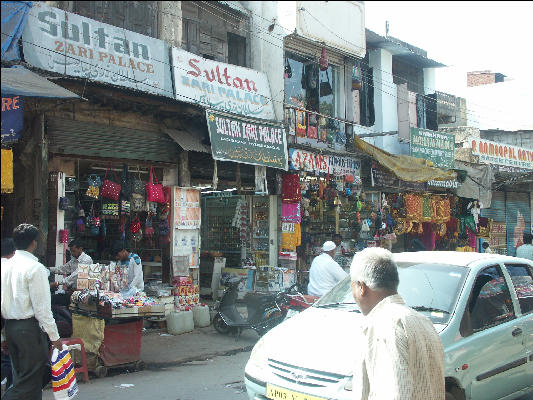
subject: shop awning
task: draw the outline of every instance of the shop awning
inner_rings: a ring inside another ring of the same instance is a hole
[[[453,171],[449,171],[434,167],[432,162],[427,160],[404,155],[394,155],[368,143],[363,140],[354,134],[354,144],[357,149],[369,155],[381,165],[390,171],[399,178],[408,182],[426,182],[432,180],[452,180],[456,178],[456,173]]]
[[[201,141],[201,137],[195,135],[191,132],[184,130],[180,130],[163,127],[162,131],[172,138],[183,150],[188,151],[202,152],[207,153],[211,153],[211,150],[209,146],[202,143]]]
[[[463,162],[456,160],[455,165],[456,169],[466,171],[467,175],[464,182],[459,187],[457,190],[457,196],[465,198],[477,199],[482,203],[484,208],[490,208],[492,197],[492,183],[494,180],[494,176],[490,165],[482,165]]]
[[[66,98],[81,98],[80,96],[62,87],[51,82],[45,78],[21,66],[15,66],[11,68],[1,68],[1,91],[3,95],[11,95],[29,97]]]

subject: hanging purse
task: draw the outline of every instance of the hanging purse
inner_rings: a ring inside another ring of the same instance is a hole
[[[97,187],[101,187],[102,185],[101,177],[95,174],[91,174],[88,178],[88,182],[89,186]]]
[[[132,198],[131,199],[130,208],[132,212],[140,212],[145,211],[145,207],[146,203],[144,196],[141,196],[137,194],[133,194]]]
[[[333,94],[333,91],[330,82],[329,78],[329,74],[327,70],[326,71],[327,82],[321,82],[320,85],[320,97],[324,97]]]
[[[163,186],[159,183],[155,175],[156,184],[153,183],[153,179],[154,175],[153,172],[153,168],[151,165],[150,170],[150,175],[149,182],[146,186],[147,201],[151,202],[160,203],[165,203],[165,198],[163,190]]]
[[[141,224],[138,217],[136,216],[131,223],[129,229],[130,233],[135,234],[141,232]]]
[[[109,202],[103,202],[101,212],[104,218],[111,219],[118,219],[119,215],[119,206],[118,202],[111,202],[107,201]]]
[[[115,182],[106,179],[110,168],[112,165],[110,162],[110,167],[106,171],[104,179],[101,190],[101,197],[106,198],[116,201],[118,200],[121,192],[121,185]],[[113,170],[113,172],[117,181],[119,180]]]
[[[121,200],[120,209],[120,215],[129,215],[130,213],[131,205],[130,201],[126,200]]]
[[[140,171],[138,169],[138,177],[133,179],[132,186],[132,193],[144,196],[146,192],[146,184],[143,180],[142,182],[140,175]]]
[[[168,219],[165,219],[159,223],[159,235],[162,236],[166,236],[168,235],[170,230],[169,227]]]
[[[100,188],[96,186],[89,186],[86,192],[86,196],[91,198],[94,199],[98,199],[99,197],[100,192]]]
[[[128,165],[124,163],[123,166],[123,170],[121,180],[121,185],[122,195],[127,198],[131,197],[132,191],[132,183],[128,168]]]

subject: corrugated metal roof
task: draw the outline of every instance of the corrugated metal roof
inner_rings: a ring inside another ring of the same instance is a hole
[[[211,153],[210,147],[202,143],[200,137],[192,133],[185,130],[180,130],[163,127],[162,131],[171,137],[183,150],[188,151],[194,151],[198,152]]]
[[[391,37],[384,37],[366,28],[366,40],[367,48],[370,47],[385,49],[398,58],[419,66],[423,68],[438,67],[445,67],[446,65],[431,59],[426,56],[424,50],[417,48],[399,40]]]

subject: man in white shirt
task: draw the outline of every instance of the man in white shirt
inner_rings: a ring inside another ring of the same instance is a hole
[[[533,260],[533,244],[532,246],[533,235],[529,233],[524,233],[523,238],[523,240],[524,244],[518,247],[516,251],[516,257],[524,258],[526,259]]]
[[[127,272],[128,287],[120,292],[126,292],[130,295],[133,295],[137,292],[142,292],[144,288],[143,271],[140,257],[136,254],[128,251],[124,246],[123,242],[119,241],[113,247],[112,252],[112,256],[115,256],[119,266],[123,268],[127,268]]]
[[[354,255],[351,267],[351,283],[353,296],[365,316],[362,328],[365,342],[358,345],[360,351],[354,371],[353,380],[354,399],[363,400],[404,400],[445,400],[444,352],[442,343],[430,320],[423,315],[406,306],[401,296],[397,292],[399,281],[398,271],[391,252],[382,248],[368,248]]]
[[[13,240],[17,249],[14,256],[6,261],[2,260],[1,277],[1,313],[5,321],[5,335],[15,373],[14,384],[5,392],[4,400],[27,399],[42,399],[43,378],[49,367],[49,349],[46,334],[55,348],[62,349],[56,324],[51,311],[50,289],[48,279],[47,270],[32,253],[37,249],[38,228],[29,224],[20,224],[13,232]]]
[[[65,290],[73,289],[75,290],[77,286],[78,270],[78,264],[93,264],[92,258],[84,252],[83,246],[78,239],[74,239],[69,243],[69,247],[72,258],[67,263],[61,266],[57,267],[51,267],[50,270],[53,273],[65,276],[64,283],[66,286]]]
[[[340,281],[348,275],[333,258],[336,251],[336,246],[334,242],[330,241],[326,241],[323,245],[321,254],[314,259],[311,265],[309,275],[308,294],[314,296],[320,297],[328,291]]]

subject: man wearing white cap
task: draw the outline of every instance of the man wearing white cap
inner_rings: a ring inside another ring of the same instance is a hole
[[[311,265],[309,277],[308,294],[314,296],[322,296],[340,281],[348,275],[333,258],[336,251],[336,246],[334,242],[330,241],[326,241],[322,247],[322,253],[314,259]]]

